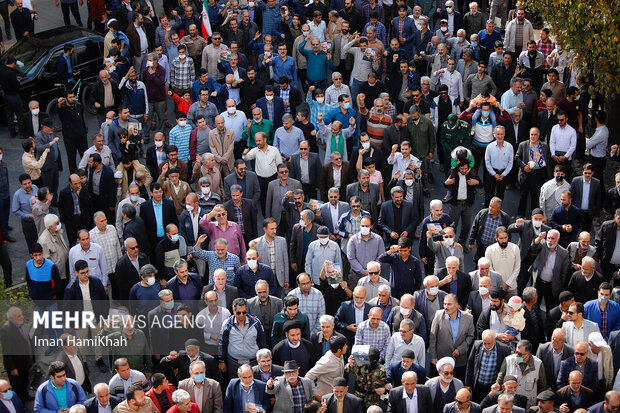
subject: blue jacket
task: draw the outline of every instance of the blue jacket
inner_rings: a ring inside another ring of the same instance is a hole
[[[607,328],[608,334],[616,330],[620,330],[620,304],[608,299],[607,308]],[[598,324],[600,329],[601,319],[601,311],[597,300],[590,300],[584,304],[584,312],[583,317],[586,319]],[[608,336],[603,338],[608,339]]]
[[[403,26],[402,35],[405,39],[405,43],[400,45],[407,53],[409,59],[413,57],[413,55],[417,54],[417,51],[415,47],[415,41],[417,36],[418,30],[416,25],[412,18],[406,16]],[[393,19],[391,34],[391,38],[395,38],[398,39],[398,20],[400,19],[398,16]]]
[[[148,100],[146,88],[143,82],[137,80],[135,86],[132,86],[125,76],[120,82],[119,87],[124,95],[124,104],[128,107],[131,114],[135,116],[138,115],[143,115],[148,113]]]
[[[277,284],[273,270],[269,266],[262,263],[257,263],[258,267],[256,273],[251,270],[247,264],[240,267],[236,270],[235,277],[233,281],[233,285],[238,288],[239,296],[248,299],[252,298],[256,296],[255,287],[255,283],[258,279],[262,279],[268,283],[270,291],[275,291],[277,287]]]
[[[268,119],[272,123],[274,131],[282,125],[282,117],[284,114],[284,103],[281,97],[274,96],[273,100],[274,110],[274,119],[270,119],[269,113],[267,109],[267,102],[265,97],[258,99],[256,103],[256,107],[259,107],[262,111],[262,115],[264,119]]]
[[[224,74],[224,76],[228,75],[229,74],[234,74],[231,65],[227,62],[219,62],[217,66],[219,71]],[[242,68],[243,67],[238,66],[237,70],[238,68],[239,77],[243,79],[247,79],[247,74],[246,69]]]
[[[57,59],[56,69],[57,73],[57,79],[62,83],[66,84],[70,81],[74,81],[73,73],[74,69],[69,67],[66,57],[65,53],[61,53],[61,54]],[[71,58],[69,55],[68,59],[71,60]]]
[[[402,376],[405,372],[401,361],[393,361],[387,370],[387,381],[392,384],[392,387],[397,387],[402,384],[401,380]],[[419,384],[423,384],[426,380],[426,369],[422,366],[414,362],[407,371],[414,371],[417,375]]]
[[[191,302],[187,302],[185,303],[195,310],[194,306],[200,299],[200,295],[202,291],[203,285],[201,279],[199,275],[192,273],[188,273],[188,282],[194,286],[196,292],[195,296]],[[180,282],[176,276],[175,276],[166,283],[166,288],[172,291],[174,299],[178,302],[182,302],[179,289],[180,287]]]
[[[242,404],[241,387],[241,383],[240,379],[236,378],[231,380],[227,387],[224,402],[224,411],[228,413],[246,413],[246,407]],[[264,382],[255,379],[253,382],[254,402],[260,405],[268,412],[271,410],[271,404],[269,401],[269,396],[265,393],[266,385]]]
[[[16,413],[24,413],[28,412],[28,411],[23,404],[19,397],[15,392],[14,394],[10,401],[12,402],[15,409]],[[9,413],[9,410],[5,407],[4,403],[0,403],[0,413]]]
[[[34,411],[38,413],[57,413],[60,408],[51,384],[51,378],[40,384],[36,392],[34,404]],[[77,381],[69,378],[67,378],[65,383],[67,395],[67,406],[70,407],[76,404],[83,404],[86,400],[86,396],[84,391]]]
[[[582,385],[590,389],[595,392],[597,391],[598,383],[598,363],[587,356],[583,371]],[[577,369],[577,363],[574,356],[561,361],[560,367],[557,379],[558,388],[561,388],[569,384],[568,379],[570,372]]]
[[[192,102],[197,102],[199,99],[200,90],[204,88],[208,89],[210,94],[214,92],[219,92],[222,86],[213,78],[209,77],[206,84],[204,84],[198,79],[192,84],[192,88],[191,97]],[[217,98],[215,98],[216,101],[212,102],[216,104]],[[211,97],[210,100],[211,102]]]

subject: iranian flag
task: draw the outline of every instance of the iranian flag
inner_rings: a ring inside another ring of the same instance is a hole
[[[209,17],[207,10],[208,5],[207,0],[203,0],[202,17],[202,27],[203,37],[206,39],[210,37],[211,37],[212,33]]]

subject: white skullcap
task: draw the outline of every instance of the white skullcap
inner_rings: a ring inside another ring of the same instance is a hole
[[[45,228],[47,228],[51,226],[56,224],[59,220],[58,216],[54,214],[47,214],[44,218],[44,222]]]
[[[447,364],[450,364],[454,369],[455,365],[455,362],[453,358],[451,357],[445,357],[437,361],[437,363],[436,366],[438,371],[441,371],[442,367]]]
[[[588,342],[592,343],[594,346],[599,347],[608,347],[608,343],[605,341],[600,332],[591,332],[588,337]]]

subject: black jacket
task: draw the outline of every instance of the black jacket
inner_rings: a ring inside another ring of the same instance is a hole
[[[137,283],[141,281],[141,277],[131,262],[127,254],[124,254],[116,263],[113,287],[115,287],[115,299],[120,300],[129,300],[129,294],[133,286]],[[141,251],[138,256],[138,262],[139,268],[150,263],[148,255]],[[139,248],[142,248],[139,243]]]
[[[84,406],[86,407],[86,412],[89,413],[98,413],[98,405],[99,405],[98,401],[96,397],[91,397],[84,402]],[[122,400],[115,396],[110,395],[109,403],[110,405],[111,410],[115,410],[114,409]]]
[[[20,130],[24,139],[30,138],[30,137],[34,138],[35,134],[40,131],[42,127],[41,124],[44,120],[49,118],[49,115],[45,112],[39,112],[38,119],[39,117],[39,126],[37,131],[33,131],[32,118],[32,113],[29,111],[22,115],[20,122]]]
[[[169,359],[168,356],[164,357],[160,362],[161,369],[178,369],[177,377],[179,381],[190,377],[189,368],[191,361],[185,350],[178,351],[178,356],[174,359]],[[206,368],[205,373],[207,377],[220,382],[222,379],[217,360],[212,356],[201,351],[199,353],[199,359],[205,362]]]
[[[153,204],[153,200],[151,199],[141,204],[140,216],[144,222],[149,240],[154,242],[158,239],[157,234],[157,226]],[[173,223],[178,226],[178,219],[173,201],[165,198],[161,200],[163,204],[162,211],[163,225],[164,229],[168,224]]]
[[[601,229],[597,235],[596,240],[596,246],[597,252],[603,266],[609,264],[615,248],[616,239],[618,226],[614,220],[608,220],[602,224]]]
[[[149,240],[149,236],[148,236],[144,222],[142,218],[137,216],[130,221],[125,223],[123,234],[123,240],[131,237],[136,239],[140,250],[148,255],[150,255],[152,251],[152,245]]]
[[[98,79],[94,86],[93,90],[94,96],[94,102],[98,103],[102,106],[96,110],[100,113],[103,113],[107,110],[113,109],[116,112],[117,108],[123,101],[121,93],[118,87],[118,83],[112,79],[109,80],[112,88],[112,92],[114,103],[111,108],[109,106],[108,108],[104,107],[105,95],[105,88],[102,82]]]
[[[463,384],[466,386],[475,386],[480,372],[482,358],[483,354],[486,350],[483,344],[482,340],[476,340],[473,345],[470,353],[468,359],[465,379]],[[505,358],[511,354],[511,348],[505,344],[504,344],[496,340],[495,348],[497,355],[497,359],[495,375],[499,372],[501,366]]]
[[[457,296],[459,304],[462,309],[466,308],[467,302],[472,288],[471,281],[471,277],[467,273],[457,270]],[[443,267],[437,275],[440,280],[447,276],[447,269]],[[440,287],[440,290],[450,294],[450,282]]]
[[[246,243],[258,237],[257,228],[257,216],[256,207],[253,205],[252,200],[246,198],[242,198],[242,203],[241,207],[243,218],[243,226],[244,232],[243,236]],[[224,203],[224,207],[230,220],[235,222],[235,210],[232,199]]]
[[[156,148],[154,144],[147,149],[146,154],[146,165],[152,178],[154,183],[159,177],[159,165],[157,162]],[[165,151],[167,146],[164,142],[163,150]]]
[[[482,248],[482,235],[484,231],[486,219],[489,213],[489,208],[484,208],[477,213],[475,217],[473,222],[472,227],[469,238],[469,245],[476,244],[478,248]],[[499,214],[501,218],[501,225],[507,228],[510,223],[510,216],[505,212],[500,210]]]
[[[70,185],[60,191],[58,199],[58,208],[61,222],[63,222],[67,228],[67,231],[76,231],[82,228],[90,229],[93,225],[92,214],[92,205],[90,195],[87,189],[83,186],[78,197],[79,197],[80,209],[81,214],[78,216],[74,216],[74,208]],[[76,235],[72,233],[69,235],[73,236]]]
[[[108,315],[109,303],[108,298],[103,285],[99,279],[93,277],[89,277],[89,288],[90,296],[96,319],[97,318]],[[64,296],[64,311],[83,311],[84,308],[83,297],[79,284],[79,280],[77,278],[66,288]]]
[[[116,191],[117,186],[112,169],[106,165],[102,165],[101,175],[99,185],[99,196],[95,197],[92,181],[92,177],[94,173],[94,169],[89,167],[87,169],[87,173],[88,181],[87,185],[92,199],[96,199],[103,204],[96,205],[97,210],[108,209],[115,206],[117,202]]]

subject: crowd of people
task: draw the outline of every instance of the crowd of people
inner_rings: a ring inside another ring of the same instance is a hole
[[[0,157],[0,256],[6,288],[12,285],[9,212],[18,216],[31,259],[25,263],[25,280],[37,313],[87,312],[100,321],[63,329],[49,325],[28,329],[23,308],[11,307],[0,333],[8,381],[0,380],[0,412],[21,413],[32,399],[36,413],[241,413],[246,412],[431,413],[617,413],[620,406],[620,296],[613,288],[620,283],[620,173],[605,185],[607,158],[620,159],[619,146],[610,144],[603,99],[589,92],[596,79],[581,75],[571,51],[554,42],[552,29],[544,27],[536,41],[530,13],[519,2],[511,12],[508,2],[332,0],[328,3],[285,0],[208,2],[167,1],[159,18],[151,0],[89,1],[88,22],[105,35],[102,69],[93,90],[100,130],[89,132],[83,106],[71,87],[79,76],[72,69],[74,46],[68,42],[56,63],[57,77],[68,89],[57,105],[58,125],[32,100],[20,120],[24,172],[11,199],[6,161]],[[17,61],[9,58],[0,74],[0,85],[19,105]],[[516,220],[502,208],[507,188],[520,191]],[[77,0],[60,1],[66,25],[71,13],[81,26]],[[431,199],[430,189],[444,185],[445,198]],[[111,377],[108,382],[93,379],[92,366]],[[474,254],[475,271],[465,272],[466,254]],[[37,16],[17,0],[22,19]],[[68,182],[58,182],[63,167],[69,170]],[[67,158],[60,153],[59,125]]]

